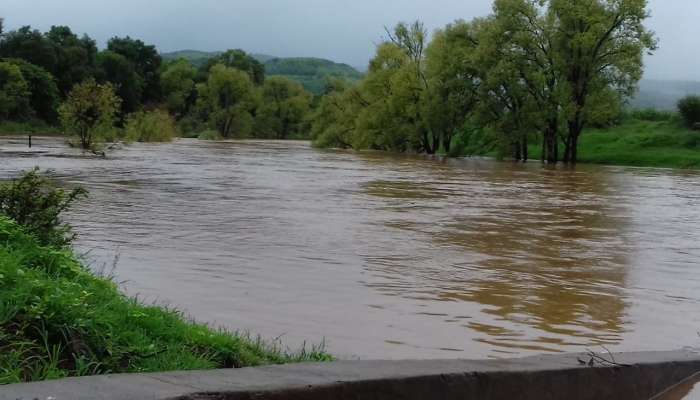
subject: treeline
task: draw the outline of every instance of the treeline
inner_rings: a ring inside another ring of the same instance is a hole
[[[430,42],[424,26],[420,22],[397,25],[378,46],[366,76],[358,85],[349,85],[340,82],[329,86],[313,118],[312,135],[317,146],[429,153],[455,153],[455,139],[464,147],[469,140],[484,140],[484,134],[501,151],[517,160],[528,160],[528,148],[534,143],[542,147],[541,160],[553,163],[559,161],[576,162],[579,137],[586,126],[604,124],[615,119],[620,112],[624,99],[634,92],[643,70],[642,56],[656,47],[654,35],[642,25],[648,15],[647,0],[495,0],[492,15],[470,21],[458,21],[435,32]]]
[[[54,126],[60,124],[68,131],[78,136],[82,146],[92,146],[106,135],[129,135],[134,140],[166,139],[178,129],[186,133],[213,130],[222,138],[243,138],[247,137],[283,139],[301,137],[308,131],[308,117],[314,97],[299,84],[281,77],[265,78],[265,66],[241,50],[231,50],[214,57],[198,68],[184,60],[163,61],[155,46],[129,37],[111,39],[104,50],[98,50],[95,40],[86,35],[78,36],[67,26],[54,26],[47,32],[41,32],[28,26],[4,33],[0,18],[0,121],[40,122]]]

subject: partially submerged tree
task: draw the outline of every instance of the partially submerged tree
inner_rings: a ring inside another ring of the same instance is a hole
[[[235,136],[246,136],[252,134],[253,124],[253,112],[257,106],[258,100],[254,86],[248,74],[240,70],[220,65],[216,65],[211,68],[208,80],[205,84],[199,85],[198,89],[200,96],[198,107],[205,110],[204,114],[209,115],[209,123],[217,129],[224,138],[229,138]]]
[[[287,139],[302,134],[305,127],[306,119],[311,105],[312,95],[304,89],[302,85],[283,77],[271,77],[266,80],[262,88],[262,100],[256,116],[256,135],[281,139]]]
[[[112,84],[99,84],[94,79],[90,79],[75,86],[59,109],[60,119],[65,131],[78,137],[81,148],[85,150],[92,149],[100,140],[100,129],[108,129],[112,127],[117,113],[120,107],[121,99],[116,95]]]

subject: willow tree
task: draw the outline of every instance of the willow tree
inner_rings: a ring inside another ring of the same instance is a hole
[[[549,0],[548,18],[556,22],[552,37],[556,52],[557,67],[565,86],[564,116],[567,122],[568,132],[565,142],[564,161],[576,162],[578,157],[578,140],[587,123],[596,119],[609,107],[620,104],[620,97],[633,94],[642,75],[644,54],[656,48],[656,41],[652,32],[642,24],[648,16],[647,0]]]
[[[461,20],[448,25],[443,29],[436,31],[431,42],[426,51],[426,94],[424,98],[424,108],[422,114],[432,135],[431,152],[436,152],[441,146],[446,153],[450,154],[453,137],[462,129],[478,101],[478,90],[480,82],[479,71],[474,59],[477,45],[478,20],[470,23]]]
[[[262,89],[262,101],[256,117],[256,135],[281,139],[287,139],[291,137],[297,137],[304,134],[305,125],[311,105],[312,95],[300,84],[284,77],[274,76],[265,80]]]
[[[207,82],[197,87],[200,94],[198,106],[203,113],[209,116],[209,122],[225,138],[236,136],[247,136],[252,132],[253,124],[253,118],[252,113],[257,106],[259,100],[254,86],[248,73],[219,64],[211,68]]]

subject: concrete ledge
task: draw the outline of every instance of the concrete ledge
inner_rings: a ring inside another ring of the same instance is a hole
[[[674,352],[614,354],[617,365],[588,364],[589,355],[538,356],[520,359],[475,361],[460,360],[404,361],[343,361],[332,363],[287,365],[230,370],[99,376],[26,384],[0,386],[0,400],[77,400],[92,399],[115,400],[268,400],[363,399],[382,400],[387,399],[502,400],[509,399],[626,400],[649,399],[700,371],[700,354],[681,351]]]

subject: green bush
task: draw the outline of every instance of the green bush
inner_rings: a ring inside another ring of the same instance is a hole
[[[678,103],[678,109],[685,123],[688,127],[692,127],[696,124],[700,123],[700,96],[694,95],[692,96],[688,96],[682,99]]]
[[[146,306],[122,294],[111,280],[95,276],[77,260],[70,250],[42,246],[18,224],[0,215],[0,384],[53,379],[62,377],[127,372],[148,372],[239,367],[292,362],[331,360],[330,356],[318,348],[291,354],[258,340],[210,328],[190,321],[179,312],[155,306]]]
[[[201,132],[196,137],[200,140],[219,140],[220,136],[218,132],[213,130],[209,130]]]
[[[177,135],[178,130],[174,118],[164,111],[158,110],[149,112],[140,112],[130,115],[126,122],[125,131],[125,136],[128,141],[149,142],[165,142],[172,141]]]
[[[0,185],[0,213],[14,220],[25,228],[28,232],[32,234],[44,245],[63,246],[70,244],[75,237],[69,225],[61,222],[60,214],[65,211],[78,199],[87,195],[87,191],[81,187],[68,191],[59,188],[36,168],[25,173],[17,180]]]

